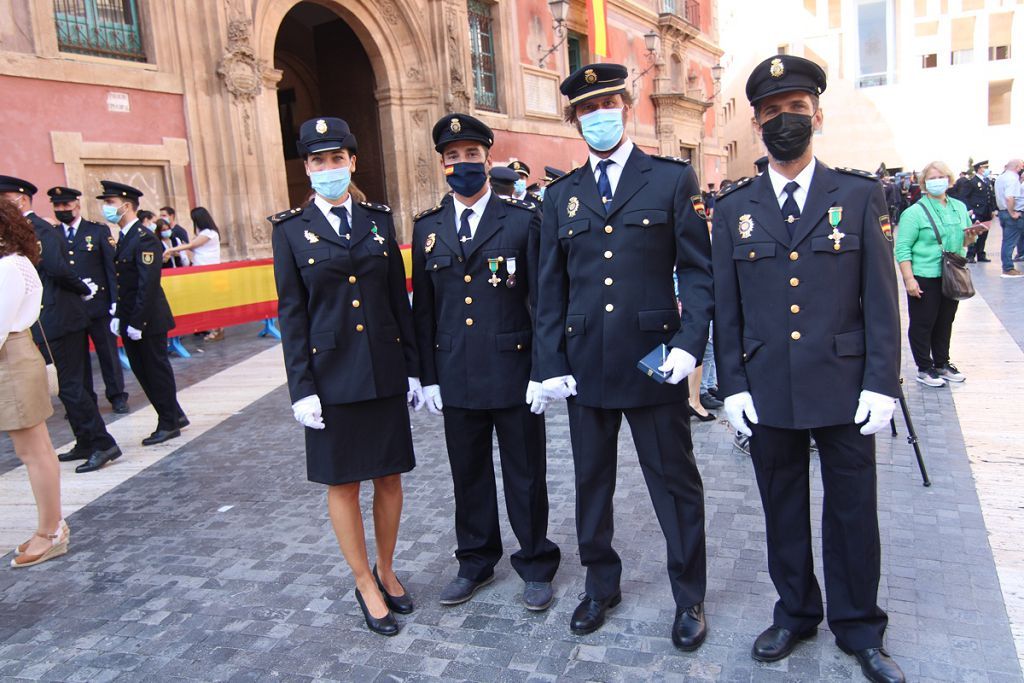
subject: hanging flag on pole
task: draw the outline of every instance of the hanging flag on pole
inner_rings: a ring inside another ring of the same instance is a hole
[[[587,0],[587,12],[589,28],[589,36],[590,50],[592,54],[604,57],[608,57],[607,34],[607,0]]]

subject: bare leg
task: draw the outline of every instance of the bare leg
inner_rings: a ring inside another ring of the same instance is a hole
[[[44,421],[33,427],[9,432],[17,456],[26,467],[38,514],[38,533],[54,534],[62,519],[59,463]],[[51,543],[47,540],[34,535],[26,550],[26,554],[37,554],[45,551]]]
[[[400,473],[379,478],[374,480],[373,514],[374,518],[378,574],[388,593],[395,596],[404,595],[405,591],[393,571],[393,561],[403,502],[403,495]]]
[[[359,482],[328,487],[327,495],[329,515],[341,550],[345,559],[353,573],[356,585],[371,615],[376,618],[382,618],[387,615],[388,609],[372,575],[368,560],[363,523],[359,501]]]
[[[702,416],[707,416],[707,411],[700,402],[700,388],[702,376],[702,369],[699,365],[692,374],[691,373],[687,379],[688,384],[689,404],[696,412]]]

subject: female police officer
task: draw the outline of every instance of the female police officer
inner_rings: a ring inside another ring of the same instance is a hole
[[[321,117],[302,124],[298,145],[316,197],[305,209],[293,209],[270,217],[283,350],[294,416],[305,428],[308,479],[328,485],[328,511],[343,554],[355,577],[355,594],[369,629],[383,635],[396,635],[400,629],[391,611],[407,614],[414,610],[412,601],[393,572],[392,563],[402,506],[401,473],[410,471],[415,465],[406,400],[419,409],[423,398],[415,369],[418,365],[403,262],[388,206],[353,201],[347,186],[356,166],[356,141],[345,120]],[[359,503],[360,481],[374,481],[373,513],[376,542],[376,566],[370,570]]]

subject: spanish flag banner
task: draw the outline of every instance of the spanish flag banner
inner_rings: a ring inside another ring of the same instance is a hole
[[[589,39],[591,54],[608,57],[607,36],[607,0],[587,0],[587,12],[589,28]]]

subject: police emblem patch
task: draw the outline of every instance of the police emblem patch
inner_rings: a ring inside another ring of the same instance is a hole
[[[592,84],[597,81],[597,77],[596,72],[592,69],[587,69],[584,73],[584,79],[587,84]]]
[[[579,208],[579,201],[577,197],[573,196],[568,200],[567,209],[567,214],[569,218],[574,218]]]
[[[318,243],[320,240],[318,236],[308,230],[304,230],[304,235],[305,239],[311,244]]]
[[[154,252],[143,251],[145,252],[141,252],[141,256],[143,264],[147,265],[151,265],[154,261]]]
[[[430,233],[427,237],[425,241],[424,248],[424,252],[427,254],[431,253],[434,248],[436,241],[436,233]]]
[[[878,218],[881,231],[887,240],[891,242],[893,241],[892,230],[889,215],[883,215]]]
[[[458,118],[453,118],[450,123],[450,131],[455,134],[458,134],[461,130],[462,126]]]
[[[769,72],[771,77],[775,79],[781,78],[785,72],[784,64],[780,58],[774,58],[770,64],[770,68]]]
[[[323,135],[327,133],[328,127],[325,120],[321,119],[316,122],[315,129],[317,133]]]
[[[741,239],[745,239],[750,238],[754,227],[754,223],[750,214],[744,214],[739,217],[739,223],[738,225],[739,235]]]
[[[695,211],[702,219],[707,220],[706,208],[703,201],[702,197],[698,194],[691,197],[691,202]]]

